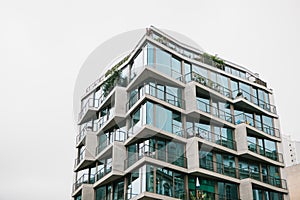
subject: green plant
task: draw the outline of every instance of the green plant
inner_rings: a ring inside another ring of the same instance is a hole
[[[203,56],[204,58],[209,60],[213,61],[216,67],[222,70],[225,70],[225,64],[224,60],[223,60],[216,55],[212,56],[214,55],[210,55],[206,53],[204,53]]]
[[[107,71],[105,74],[105,78],[106,77],[110,75],[110,76],[103,84],[103,95],[105,96],[109,95],[108,94],[118,81],[120,81],[121,84],[126,84],[126,79],[122,78],[121,75],[121,70],[118,69],[121,65],[127,61],[130,55],[128,55],[115,65],[115,66],[108,70]]]
[[[120,70],[113,70],[115,71],[111,72],[111,76],[103,83],[103,95],[105,96],[109,95],[108,94],[118,81],[120,80],[121,72]]]

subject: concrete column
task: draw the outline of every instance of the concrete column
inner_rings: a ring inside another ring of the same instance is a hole
[[[94,200],[95,195],[94,194],[94,190],[92,185],[84,184],[83,183],[82,190],[82,200]]]
[[[192,138],[187,140],[186,151],[186,156],[188,159],[187,158],[188,169],[192,169],[199,168],[199,157],[198,142]]]
[[[126,149],[122,142],[114,141],[113,144],[113,148],[112,161],[113,159],[112,165],[112,169],[115,170],[122,172],[124,171],[124,161],[126,158]]]
[[[86,137],[86,149],[85,156],[88,158],[93,158],[95,157],[96,149],[98,142],[96,141],[98,141],[97,137],[94,133],[90,132],[87,132]]]
[[[196,88],[194,83],[192,82],[191,82],[187,84],[185,89],[184,90],[184,95],[186,98],[185,97],[186,109],[188,111],[195,110],[197,109],[196,94]]]
[[[245,200],[252,200],[253,198],[252,184],[251,183],[249,180],[250,179],[245,179],[241,181],[240,188],[240,199]]]
[[[115,90],[115,115],[119,116],[123,116],[126,114],[126,110],[127,98],[125,101],[124,98],[128,96],[127,95],[126,88],[122,87],[116,87]]]
[[[239,124],[236,129],[236,141],[237,149],[238,153],[240,151],[244,151],[248,150],[247,135],[246,125],[244,124]]]

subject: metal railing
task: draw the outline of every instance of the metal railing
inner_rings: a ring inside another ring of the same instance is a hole
[[[195,72],[190,72],[192,73],[185,74],[185,80],[191,80],[186,82],[195,81],[217,92],[226,97],[231,98],[232,98],[232,91],[227,88],[226,88],[220,84],[209,79]]]
[[[235,115],[235,124],[245,123],[253,127],[270,135],[273,136],[280,138],[280,130],[276,128],[272,127],[257,120],[256,120],[252,117],[248,116],[244,113],[239,113],[241,114]]]
[[[222,195],[217,193],[209,192],[201,190],[199,190],[199,195],[198,195],[199,197],[197,198],[197,195],[192,195],[194,194],[190,193],[190,198],[187,200],[240,200],[240,199],[236,197],[231,197],[234,196],[234,194],[229,195]],[[235,194],[237,197],[238,195],[238,193]]]
[[[201,99],[197,99],[197,105],[198,109],[202,111],[212,115],[228,122],[233,123],[234,123],[234,116],[231,114],[224,111],[209,104],[205,102],[200,100]]]
[[[93,184],[95,181],[95,176],[93,175],[89,176],[88,174],[84,174],[79,178],[77,179],[73,185],[73,192],[79,188],[82,184]]]
[[[96,147],[96,156],[100,153],[108,146],[114,142],[112,141],[117,141],[124,142],[126,139],[127,132],[121,130],[117,130],[113,132],[111,132],[112,136],[113,137],[107,138],[100,144]]]
[[[83,149],[75,160],[75,165],[73,166],[77,167],[84,158],[86,149],[85,150],[85,146],[84,149]]]
[[[220,174],[232,177],[237,178],[236,174],[237,168],[228,165],[222,164],[224,163],[217,162],[210,160],[204,160],[200,158],[199,160],[200,166],[200,168],[206,169]]]
[[[86,134],[88,130],[92,130],[93,132],[93,122],[91,121],[83,125],[83,127],[81,127],[81,129],[79,133],[76,137],[76,145],[80,140],[81,142],[82,137],[83,139]]]
[[[283,163],[283,155],[280,153],[275,152],[263,147],[264,146],[261,146],[248,140],[247,143],[248,141],[248,150],[249,150],[255,153],[271,159],[275,161],[277,161]]]
[[[287,189],[287,183],[285,179],[281,179],[280,177],[276,177],[268,175],[269,174],[264,174],[258,171],[254,171],[253,169],[245,168],[240,168],[239,171],[239,175],[240,179],[250,178],[261,182],[269,184],[273,186],[285,189]]]
[[[129,167],[131,166],[139,160],[143,158],[144,157],[149,157],[158,160],[166,162],[170,164],[176,165],[185,168],[187,168],[187,158],[183,155],[178,155],[166,151],[166,147],[162,149],[155,149],[155,148],[148,145],[143,145],[143,146],[139,148],[138,152],[137,152],[134,154],[125,159],[124,162],[125,170]]]
[[[195,127],[195,129],[192,127],[186,130],[188,139],[189,138],[194,137],[198,137],[202,139],[204,139],[210,142],[226,147],[231,149],[236,150],[236,141],[234,140],[229,139],[219,134],[203,129],[199,127]]]
[[[99,105],[99,99],[90,98],[89,100],[88,98],[88,100],[82,108],[80,112],[78,117],[78,121],[80,121],[90,108],[91,109],[98,109]]]
[[[98,181],[99,180],[112,171],[112,161],[111,161],[107,163],[100,169],[94,174],[95,180],[96,181]]]
[[[265,110],[274,114],[277,114],[276,106],[268,103],[258,98],[258,97],[251,94],[241,89],[236,90],[232,91],[233,97],[234,98],[239,96],[243,96],[246,100],[260,107]]]
[[[170,40],[165,37],[158,36],[158,35],[153,32],[149,34],[150,37],[162,44],[182,55],[198,62],[200,62],[211,66],[225,71],[226,67],[235,70],[226,70],[226,72],[244,79],[249,80],[253,79],[257,80],[257,78],[250,74],[251,73],[241,71],[228,65],[224,64],[224,65],[214,61],[212,57],[207,54],[203,53],[205,52],[197,53],[195,52],[200,50],[192,51],[185,48]],[[259,82],[257,83],[266,87],[265,84]],[[234,72],[239,72],[239,75],[238,75]],[[243,74],[244,72],[244,76],[240,75],[241,73]]]
[[[153,86],[149,84],[145,84],[140,90],[139,88],[139,92],[138,92],[132,96],[130,98],[126,105],[127,111],[140,99],[146,94],[154,97],[164,101],[173,105],[180,108],[185,108],[185,101],[172,94]]]

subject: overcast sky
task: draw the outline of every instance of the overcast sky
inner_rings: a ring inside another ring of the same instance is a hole
[[[298,129],[300,108],[298,107],[299,91],[299,69],[300,65],[298,61],[300,50],[300,1],[295,0],[265,1],[258,0],[244,1],[198,1],[161,1],[156,0],[150,1],[133,0],[127,1],[64,1],[60,0],[42,1],[22,0],[0,1],[0,89],[1,93],[0,116],[1,123],[0,154],[0,200],[63,200],[70,199],[75,151],[75,142],[76,132],[73,122],[73,94],[76,78],[84,61],[95,48],[113,36],[129,30],[149,27],[150,25],[179,32],[194,40],[206,51],[249,68],[252,72],[259,72],[261,79],[268,81],[268,86],[274,90],[276,103],[281,121],[282,132],[300,140]]]

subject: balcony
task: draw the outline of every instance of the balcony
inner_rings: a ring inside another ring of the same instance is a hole
[[[267,184],[280,188],[285,189],[287,189],[287,184],[286,180],[282,179],[281,179],[278,177],[276,177],[261,173],[262,172],[255,171],[248,168],[240,168],[239,171],[239,175],[240,179],[250,178]]]
[[[200,159],[199,161],[200,165],[200,169],[201,168],[214,172],[224,175],[229,176],[235,178],[237,178],[236,174],[237,168],[217,162],[210,160],[204,160]]]
[[[283,155],[280,153],[275,152],[265,148],[264,147],[254,143],[248,140],[248,150],[257,154],[273,160],[278,162],[283,163]]]
[[[258,97],[251,94],[241,89],[237,90],[232,91],[233,97],[234,98],[242,97],[247,101],[253,104],[255,105],[253,106],[257,106],[265,111],[269,112],[273,114],[277,115],[277,113],[276,106],[268,103],[259,99]],[[249,107],[250,104],[246,105],[242,104],[241,107]],[[253,108],[251,109],[257,111],[257,109],[256,109],[252,106]],[[238,102],[234,104],[237,104],[238,106],[239,102]]]
[[[79,114],[78,119],[78,123],[81,124],[88,121],[88,120],[94,116],[96,116],[96,113],[99,107],[99,99],[90,98],[85,104],[82,108]]]
[[[130,98],[126,105],[127,111],[140,99],[146,95],[149,95],[163,101],[168,103],[179,108],[185,109],[185,101],[182,99],[172,94],[158,88],[149,84],[145,84],[144,87],[139,90],[139,92],[132,96]]]
[[[103,178],[103,177],[111,172],[112,172],[112,163],[111,161],[109,162],[104,166],[97,171],[94,176],[95,178],[95,182],[98,181]]]
[[[111,137],[110,138],[106,138],[103,142],[96,147],[96,157],[99,154],[107,147],[115,141],[124,142],[126,138],[127,134],[127,132],[121,130],[117,130],[113,132]]]
[[[205,102],[198,99],[197,100],[197,108],[201,111],[209,114],[220,119],[230,123],[234,124],[234,116],[229,113],[228,113],[213,106]]]
[[[171,153],[165,151],[167,150],[163,149],[155,149],[155,148],[148,145],[144,145],[139,149],[138,153],[136,153],[127,158],[124,162],[125,170],[141,159],[145,157],[153,158],[154,159],[168,163],[174,165],[184,168],[187,168],[187,158],[183,155],[178,155]]]
[[[209,88],[210,89],[222,95],[223,96],[231,99],[232,98],[232,94],[231,90],[228,89],[224,87],[220,84],[213,81],[194,72],[193,72],[185,75],[185,79],[187,82],[194,81],[201,84],[202,85]]]
[[[85,168],[94,162],[94,157],[92,152],[89,152],[85,147],[80,153],[76,159],[75,158],[74,171],[78,171]]]
[[[92,132],[96,131],[93,129],[93,122],[91,121],[87,123],[82,126],[80,131],[78,135],[76,137],[76,146],[79,146],[86,135],[88,131],[94,131]]]
[[[182,46],[186,46],[187,45],[181,43],[181,46],[179,41],[175,42],[163,36],[161,36],[157,34],[153,31],[152,31],[148,33],[149,37],[163,45],[173,50],[179,54],[184,56],[194,61],[203,63],[213,67],[227,72],[235,76],[237,76],[243,79],[254,82],[261,85],[265,87],[267,87],[266,83],[263,81],[253,76],[252,74],[235,69],[235,68],[228,65],[223,61],[223,63],[217,62],[215,58],[217,58],[215,56],[211,56],[192,47],[188,46],[188,48]],[[190,50],[190,49],[194,49],[195,50]],[[226,61],[226,63],[230,63],[228,62]]]
[[[84,174],[79,178],[77,179],[73,185],[73,194],[81,185],[86,184],[93,184],[95,181],[95,176],[93,175],[89,176],[88,174]]]
[[[229,139],[219,134],[214,133],[198,127],[199,128],[192,129],[194,128],[190,128],[186,130],[187,134],[187,138],[196,137],[200,138],[205,140],[228,148],[234,150],[236,150],[236,141]]]
[[[242,114],[235,115],[235,124],[239,124],[244,123],[253,127],[259,131],[261,131],[271,136],[273,136],[277,138],[280,138],[280,130],[276,128],[274,128],[257,120],[254,120],[254,118],[246,115],[245,113],[240,113]]]

